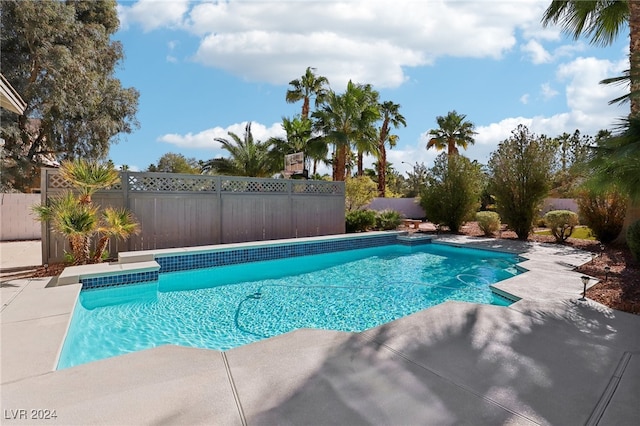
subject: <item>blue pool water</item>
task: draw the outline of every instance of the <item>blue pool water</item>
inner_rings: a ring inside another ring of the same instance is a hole
[[[168,344],[225,350],[301,328],[315,328],[348,331],[362,331],[450,300],[509,305],[507,301],[493,294],[489,285],[517,274],[517,257],[506,254],[427,243],[419,248],[397,245],[164,274],[156,282],[103,289],[82,291],[61,354],[58,369],[126,353]]]

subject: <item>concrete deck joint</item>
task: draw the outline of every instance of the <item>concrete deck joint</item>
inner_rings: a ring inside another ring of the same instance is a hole
[[[625,350],[608,384],[599,400],[585,425],[588,426],[593,426],[598,425],[613,397],[633,353]]]
[[[221,354],[224,365],[229,382],[236,405],[239,414],[240,420],[243,426],[247,426],[247,422],[238,393],[233,377],[225,352],[221,352]]]
[[[365,331],[361,333],[369,340],[388,350],[405,361],[418,367],[432,374],[456,387],[461,389],[481,399],[506,411],[515,416],[531,422],[535,424],[540,424],[536,420],[526,416],[507,407],[495,400],[477,392],[471,388],[452,379],[436,371],[429,367],[406,356],[401,352],[374,338],[370,338]]]

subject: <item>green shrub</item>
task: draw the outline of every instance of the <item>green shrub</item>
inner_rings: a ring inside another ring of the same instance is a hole
[[[570,237],[574,229],[579,224],[578,215],[574,212],[567,210],[555,210],[547,213],[544,217],[545,222],[550,229],[557,242],[563,242]]]
[[[577,201],[582,222],[590,228],[597,239],[602,243],[606,244],[616,239],[623,227],[627,204],[628,199],[620,192],[614,189],[602,192],[598,192],[591,190],[582,191],[578,196]]]
[[[490,236],[499,230],[501,222],[498,214],[494,212],[486,211],[483,211],[476,213],[476,220],[480,228],[484,233],[485,236]]]
[[[376,222],[376,212],[372,210],[354,210],[346,213],[346,232],[350,233],[366,231],[374,226]]]
[[[402,216],[399,212],[392,210],[383,210],[378,212],[375,219],[375,228],[379,230],[389,230],[396,229],[402,220]]]
[[[630,249],[632,254],[636,261],[640,262],[640,220],[631,224],[628,229],[626,234],[627,244]]]
[[[345,182],[345,208],[347,212],[352,211],[359,210],[371,202],[377,195],[377,185],[367,176],[360,176],[358,177],[348,178]]]
[[[510,138],[500,143],[497,150],[493,152],[488,164],[488,171],[490,176],[490,191],[496,198],[496,210],[500,215],[502,222],[508,225],[517,235],[520,240],[527,240],[538,212],[538,208],[546,196],[550,186],[552,165],[556,152],[554,147],[546,136],[537,136],[531,133],[525,125],[519,125]]]
[[[423,208],[429,221],[437,225],[447,226],[453,233],[457,232],[464,222],[472,219],[480,204],[479,200],[481,189],[482,175],[480,167],[477,163],[473,163],[467,158],[461,155],[448,156],[445,152],[436,158],[428,176],[428,185],[421,190],[420,197],[420,204]]]

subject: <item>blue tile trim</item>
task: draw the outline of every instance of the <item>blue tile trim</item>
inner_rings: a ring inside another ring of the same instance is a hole
[[[156,271],[149,271],[115,275],[106,275],[98,277],[88,278],[81,278],[80,281],[82,284],[82,290],[87,290],[110,287],[114,287],[138,283],[145,282],[157,281],[159,273],[156,269]]]
[[[413,247],[432,243],[431,237],[424,237],[422,236],[416,237],[398,236],[396,243],[405,246]]]
[[[304,243],[294,243],[270,246],[240,248],[182,255],[156,257],[156,261],[160,266],[160,273],[213,267],[252,262],[303,256],[350,250],[384,246],[398,243],[397,234],[358,238],[352,238]]]

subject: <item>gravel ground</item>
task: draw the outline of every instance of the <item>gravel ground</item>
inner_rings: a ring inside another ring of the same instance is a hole
[[[634,261],[628,248],[614,245],[603,246],[597,241],[569,238],[564,244],[592,252],[594,256],[592,261],[578,268],[578,271],[599,279],[601,282],[587,290],[587,297],[612,308],[640,315],[640,264]],[[66,265],[62,264],[53,264],[46,267],[40,267],[33,272],[32,277],[39,277],[56,276],[60,274]],[[471,236],[480,236],[484,235],[475,222],[470,222],[461,228],[460,234]],[[531,234],[528,241],[555,243],[554,237],[550,236]],[[509,239],[518,239],[514,231],[503,230],[498,238]],[[610,268],[609,272],[604,271],[606,266]]]

